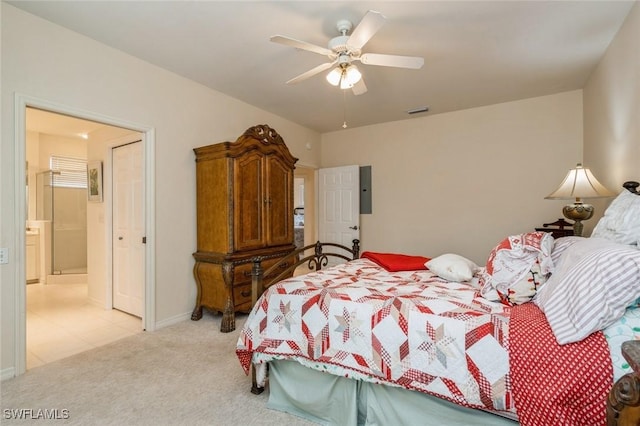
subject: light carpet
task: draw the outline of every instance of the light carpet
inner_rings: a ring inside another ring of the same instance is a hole
[[[1,383],[1,424],[114,425],[313,425],[305,419],[265,408],[269,390],[260,395],[250,394],[251,378],[245,375],[235,355],[235,347],[240,329],[247,315],[239,315],[236,319],[236,331],[224,334],[219,331],[221,316],[206,313],[200,321],[189,320],[152,332],[144,332],[86,352],[29,370],[25,374]],[[45,415],[58,417],[58,419],[41,419]],[[16,419],[21,414],[24,419]]]

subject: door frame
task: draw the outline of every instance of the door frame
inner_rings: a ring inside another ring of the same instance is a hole
[[[23,374],[26,370],[26,210],[26,193],[25,189],[26,161],[26,108],[30,107],[128,129],[142,133],[144,146],[145,223],[147,240],[145,247],[145,271],[143,329],[150,331],[155,330],[155,197],[155,128],[104,115],[94,112],[75,108],[20,93],[15,93],[14,104],[15,135],[14,144],[15,167],[14,186],[14,219],[16,224],[14,239],[16,243],[14,293],[15,297],[14,310],[15,371],[15,376]],[[110,196],[104,200],[111,204]]]

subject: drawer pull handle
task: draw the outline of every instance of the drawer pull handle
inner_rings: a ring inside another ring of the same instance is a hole
[[[278,265],[278,267],[281,269],[285,269],[289,266],[289,262],[283,262]],[[245,277],[251,277],[252,275],[251,271],[245,271],[243,272]]]
[[[240,293],[242,297],[247,297],[251,296],[251,291],[243,291]]]

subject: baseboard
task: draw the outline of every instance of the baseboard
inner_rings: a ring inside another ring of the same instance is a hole
[[[155,323],[155,328],[156,330],[176,324],[186,320],[190,319],[192,314],[190,311],[185,313],[181,314],[162,320]]]
[[[88,300],[91,305],[107,310],[110,309],[106,306],[106,302],[102,300],[99,300],[90,296],[88,296]]]
[[[3,381],[15,377],[15,368],[13,367],[9,367],[11,368],[4,369],[0,371],[0,381]]]
[[[47,275],[46,282],[48,284],[87,284],[88,280],[88,274],[56,274],[54,275]]]

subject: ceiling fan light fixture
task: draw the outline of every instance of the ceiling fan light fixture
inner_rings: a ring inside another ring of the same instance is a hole
[[[334,86],[338,86],[339,85],[342,78],[343,71],[341,67],[337,67],[327,74],[326,78],[329,83]]]
[[[358,69],[355,65],[349,65],[346,69],[344,78],[349,83],[351,88],[354,85],[358,82],[359,82],[362,77],[362,75]]]
[[[345,77],[345,73],[343,73],[343,77],[340,82],[340,89],[344,90],[349,89],[353,87],[353,84]]]

